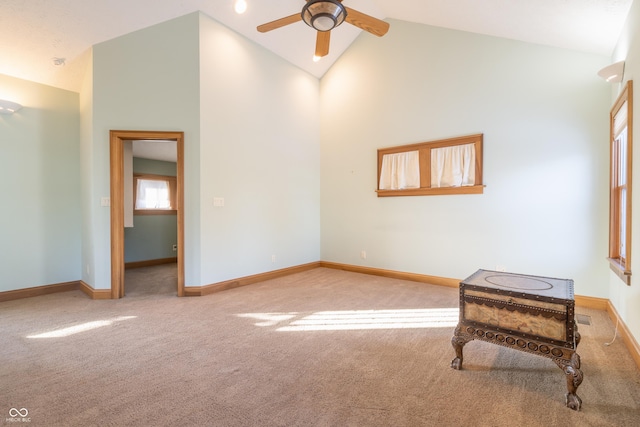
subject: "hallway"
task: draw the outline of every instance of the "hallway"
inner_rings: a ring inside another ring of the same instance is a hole
[[[135,268],[125,270],[125,297],[131,297],[155,295],[160,295],[164,296],[171,295],[177,295],[177,263],[170,263],[155,266]]]

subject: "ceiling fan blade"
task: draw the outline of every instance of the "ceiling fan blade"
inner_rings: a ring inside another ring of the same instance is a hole
[[[297,13],[286,17],[275,20],[271,22],[260,25],[256,28],[260,32],[267,32],[302,20],[301,14]]]
[[[315,54],[316,57],[322,57],[326,56],[329,52],[330,38],[330,31],[318,31],[317,36]]]
[[[346,21],[349,23],[370,33],[380,37],[386,34],[389,28],[389,23],[378,19],[358,11],[345,6],[347,12]]]

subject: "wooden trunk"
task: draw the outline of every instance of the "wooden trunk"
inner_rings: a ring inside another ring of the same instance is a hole
[[[572,280],[483,270],[478,271],[460,283],[460,318],[452,340],[456,355],[451,366],[456,369],[462,369],[462,347],[471,340],[481,340],[552,359],[566,373],[569,392],[566,397],[566,404],[573,409],[579,409],[582,403],[575,392],[582,379],[579,363],[579,357],[576,351],[580,338],[574,317],[575,305]]]

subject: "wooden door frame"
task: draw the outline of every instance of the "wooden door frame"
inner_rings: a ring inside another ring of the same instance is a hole
[[[124,274],[125,270],[124,253],[124,142],[140,140],[175,140],[177,147],[176,178],[177,184],[177,294],[180,297],[184,296],[184,164],[184,132],[156,131],[136,131],[110,130],[110,199],[111,263],[111,298],[116,299],[124,297]]]

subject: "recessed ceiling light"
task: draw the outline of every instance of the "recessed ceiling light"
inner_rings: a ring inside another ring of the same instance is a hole
[[[244,13],[247,9],[247,2],[244,0],[236,0],[234,6],[235,11],[239,14],[240,14]]]

